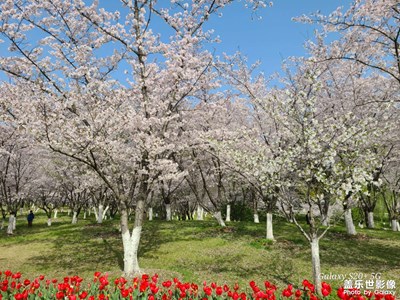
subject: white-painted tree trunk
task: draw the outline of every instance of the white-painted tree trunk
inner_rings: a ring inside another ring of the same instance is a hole
[[[98,213],[96,215],[97,219],[97,223],[100,224],[104,221],[103,220],[104,214],[103,216],[104,209],[103,204],[99,204],[98,209]]]
[[[67,215],[70,216],[71,212],[72,211],[68,209]]]
[[[171,221],[172,219],[171,204],[165,204],[166,214],[166,221]]]
[[[392,231],[397,231],[398,229],[397,225],[397,221],[394,219],[391,220],[391,225]]]
[[[13,214],[10,214],[8,224],[7,230],[7,234],[12,235],[13,233],[14,224],[15,218]]]
[[[151,206],[148,210],[148,217],[149,221],[152,221],[153,219],[153,209]]]
[[[229,203],[226,208],[226,217],[225,222],[230,222],[231,220],[231,206]]]
[[[320,279],[321,271],[320,261],[319,246],[319,242],[318,238],[314,237],[316,238],[312,238],[310,243],[311,245],[312,266],[313,275],[313,279],[315,286],[315,290],[316,290],[318,294],[320,294],[321,288],[321,277]]]
[[[204,210],[199,204],[197,207],[197,220],[204,220]]]
[[[17,220],[16,216],[13,216],[12,224],[13,230],[14,232],[16,229],[16,224]]]
[[[266,215],[266,239],[269,240],[276,240],[274,239],[273,230],[273,217],[272,213],[268,212]]]
[[[214,217],[217,221],[220,226],[225,227],[226,225],[223,219],[220,211],[218,211],[213,214]]]
[[[253,215],[254,223],[258,223],[256,224],[260,223],[259,218],[259,217],[258,213],[257,213]]]
[[[330,220],[330,216],[328,212],[326,215],[323,215],[322,224],[322,225],[327,227],[328,225],[329,227]]]
[[[84,210],[83,219],[86,220],[87,212],[86,214],[86,210],[85,212]]]
[[[77,222],[77,212],[75,211],[74,210],[72,220],[72,224],[76,224]]]
[[[107,205],[103,212],[103,219],[105,219],[109,210],[110,207],[108,206]],[[109,218],[111,219],[110,215]]]
[[[54,219],[57,219],[58,210],[56,208],[54,211]]]
[[[48,226],[51,226],[52,224],[52,219],[50,218],[48,218],[47,223]]]
[[[347,233],[347,234],[351,235],[355,235],[357,234],[353,221],[351,209],[346,209],[344,214],[345,222]]]
[[[0,230],[3,230],[5,225],[5,220],[6,219],[2,218],[0,228]]]
[[[400,231],[400,226],[399,221],[395,222],[397,223],[397,230]]]
[[[94,211],[96,221],[98,222],[99,218],[97,210],[94,206],[93,208],[93,213]]]
[[[142,225],[144,220],[145,204],[145,198],[143,199],[138,199],[136,205],[134,226],[131,234],[130,231],[128,221],[128,212],[126,208],[122,207],[121,210],[121,231],[123,243],[124,255],[124,276],[129,279],[133,278],[137,274],[141,273],[138,260],[138,252],[139,244],[141,236]],[[143,185],[141,188],[145,191],[147,186]]]
[[[138,226],[140,227],[136,227],[132,230],[132,234],[130,234],[129,230],[122,234],[123,245],[124,253],[124,273],[129,275],[140,273],[140,269],[138,261],[138,257],[137,255],[140,239],[142,226]]]
[[[326,212],[325,209],[322,209],[321,215],[322,219],[322,226],[329,226],[330,220],[331,218],[329,212],[329,206]]]
[[[374,213],[372,212],[368,212],[368,222],[367,227],[370,228],[375,228],[374,223]]]
[[[20,211],[20,215],[23,215],[23,208],[21,206]]]

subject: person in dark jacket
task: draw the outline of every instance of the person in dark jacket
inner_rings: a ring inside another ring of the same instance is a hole
[[[32,224],[34,217],[35,217],[33,212],[32,211],[31,209],[30,212],[27,217],[28,225],[30,228],[32,225]]]
[[[311,225],[311,211],[309,210],[306,215],[306,223],[309,225]]]

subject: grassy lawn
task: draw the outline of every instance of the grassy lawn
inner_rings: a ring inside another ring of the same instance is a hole
[[[185,281],[194,281],[200,283],[205,280],[231,284],[237,282],[245,287],[251,279],[260,283],[267,279],[280,286],[290,282],[298,286],[304,278],[311,279],[311,264],[310,249],[308,243],[294,225],[275,217],[274,226],[276,243],[268,243],[265,239],[265,224],[254,224],[250,222],[230,222],[227,228],[221,228],[213,221],[157,221],[147,222],[144,227],[140,249],[140,266],[149,274],[158,273],[162,279],[177,277]],[[79,220],[77,225],[70,224],[70,217],[60,214],[51,227],[47,227],[45,216],[37,213],[32,229],[27,227],[25,216],[20,216],[17,225],[17,230],[13,236],[7,236],[4,229],[0,234],[0,271],[8,268],[15,272],[20,271],[29,278],[43,274],[47,276],[61,278],[65,275],[79,275],[90,279],[95,271],[108,272],[111,277],[121,276],[122,260],[122,243],[118,229],[118,221],[106,221],[100,225],[95,223],[94,219]],[[324,274],[343,274],[349,277],[360,273],[367,277],[374,273],[381,273],[382,280],[396,280],[398,294],[400,290],[400,233],[379,229],[358,229],[359,234],[355,237],[347,237],[344,227],[338,226],[331,229],[321,241],[320,246],[322,270]],[[343,280],[326,280],[336,287],[343,284]]]

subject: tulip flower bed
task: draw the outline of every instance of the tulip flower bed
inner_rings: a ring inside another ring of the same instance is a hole
[[[86,284],[81,277],[77,276],[66,277],[60,281],[56,279],[48,279],[43,275],[31,280],[23,278],[20,272],[14,273],[9,270],[0,271],[0,300],[7,299],[66,299],[70,300],[83,299],[93,300],[98,299],[125,299],[162,300],[183,299],[192,300],[198,299],[205,300],[221,300],[225,299],[240,300],[260,300],[265,299],[270,300],[281,299],[304,300],[314,300],[321,299],[316,295],[315,286],[307,280],[303,281],[301,289],[296,289],[290,284],[280,292],[275,285],[266,280],[261,288],[254,281],[250,281],[250,288],[245,291],[241,291],[237,283],[232,287],[225,285],[219,285],[215,282],[198,285],[194,283],[182,283],[177,278],[160,282],[157,274],[153,276],[143,275],[129,281],[122,277],[110,281],[107,274],[95,272],[93,281]],[[359,300],[367,299],[356,292],[348,293],[341,287],[334,296],[330,285],[323,281],[321,293],[325,299]],[[379,300],[396,300],[393,295],[369,294],[367,298]]]

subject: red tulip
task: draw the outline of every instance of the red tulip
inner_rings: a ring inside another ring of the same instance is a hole
[[[125,298],[129,296],[129,290],[125,289],[121,289],[120,292],[122,297]]]
[[[221,296],[223,292],[223,288],[219,286],[216,288],[216,294],[219,296]]]
[[[331,291],[327,289],[323,288],[322,289],[322,295],[325,297],[329,295]]]
[[[285,297],[291,297],[293,294],[291,290],[287,289],[285,289],[284,291],[283,289],[282,295]]]
[[[152,276],[152,282],[157,283],[158,279],[158,274],[154,274],[156,275]]]
[[[17,300],[22,300],[23,299],[23,295],[20,293],[18,293],[14,295],[14,298]]]
[[[81,299],[85,299],[88,295],[88,292],[84,291],[79,295],[80,300]]]
[[[204,287],[203,288],[203,289],[205,293],[207,296],[211,296],[212,292],[212,289],[210,287],[206,286]]]
[[[310,300],[318,300],[318,297],[317,297],[313,294],[310,295]]]

